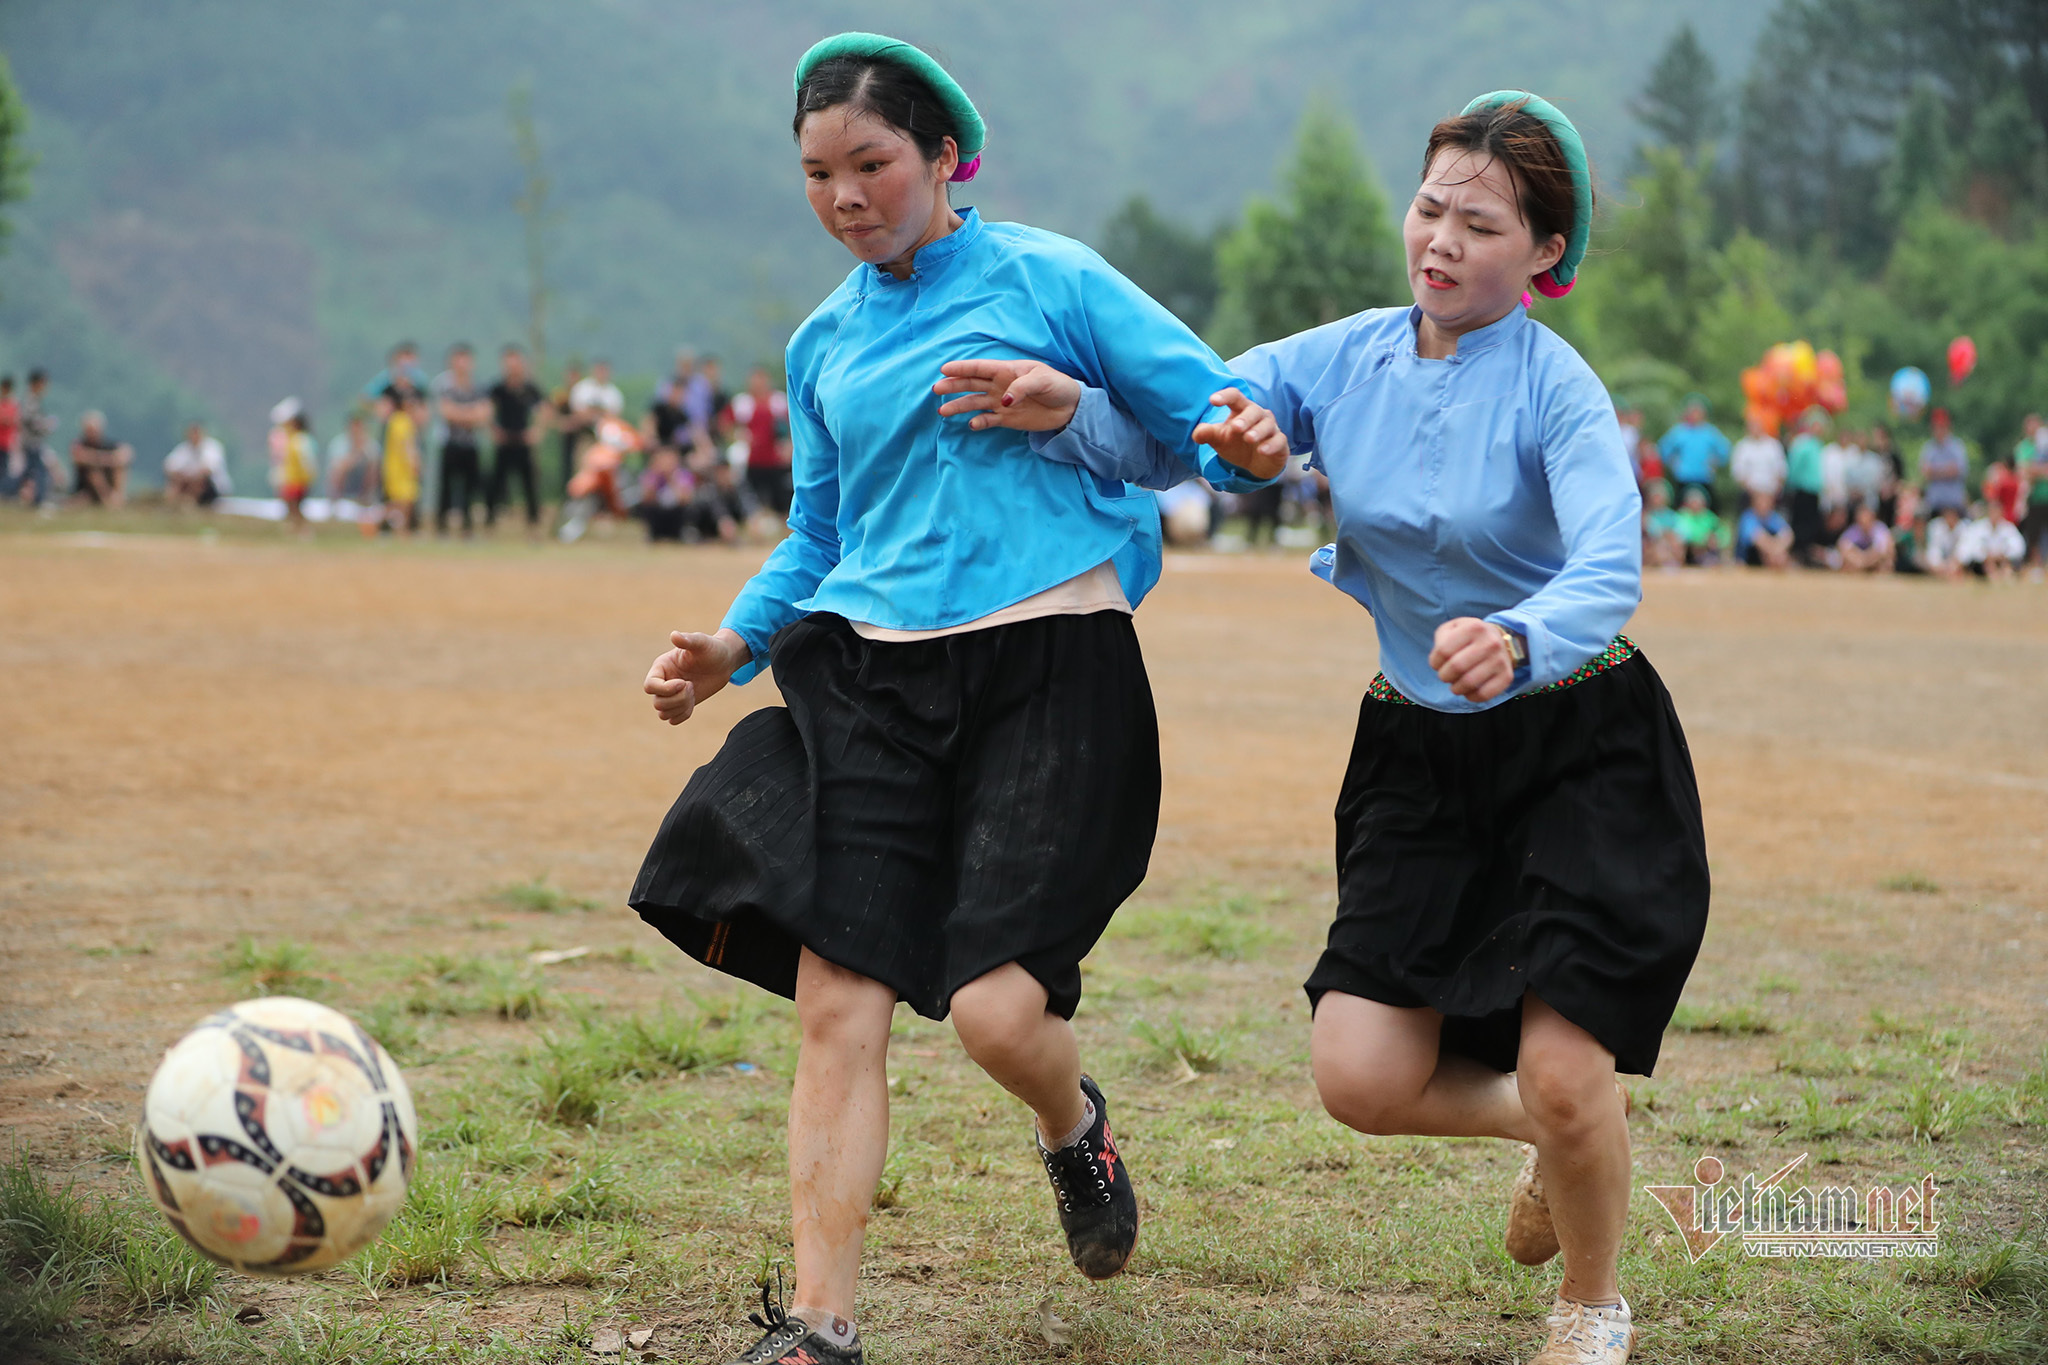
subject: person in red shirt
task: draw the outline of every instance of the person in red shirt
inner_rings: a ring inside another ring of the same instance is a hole
[[[2007,520],[2016,522],[2021,519],[2024,491],[2021,478],[2011,465],[2004,461],[1993,460],[1987,468],[1982,483],[1982,495],[1988,501],[1996,501],[2001,507]]]
[[[0,496],[11,491],[25,470],[16,466],[19,455],[20,407],[14,391],[16,384],[12,375],[0,376]]]
[[[731,422],[747,430],[747,479],[759,502],[786,522],[790,510],[793,488],[791,448],[786,394],[774,389],[767,368],[757,365],[750,373],[747,390],[734,398],[730,407]]]

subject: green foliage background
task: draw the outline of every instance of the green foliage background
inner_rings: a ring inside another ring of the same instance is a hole
[[[564,5],[545,0],[334,0],[307,6],[248,0],[10,0],[0,8],[0,40],[29,103],[36,184],[0,269],[0,368],[50,365],[60,414],[101,405],[145,454],[174,440],[182,411],[207,411],[249,447],[270,403],[287,391],[309,396],[323,437],[394,339],[411,335],[433,352],[459,337],[485,347],[524,333],[526,298],[507,93],[525,79],[561,218],[553,239],[552,352],[608,353],[625,373],[653,373],[680,343],[716,349],[738,364],[777,355],[784,335],[845,271],[844,254],[815,228],[799,195],[788,133],[789,66],[818,35],[854,26],[892,32],[938,51],[975,95],[995,134],[982,178],[956,196],[986,211],[1100,241],[1106,221],[1135,192],[1204,241],[1255,195],[1273,194],[1303,110],[1319,91],[1353,130],[1385,193],[1399,193],[1429,123],[1484,88],[1533,83],[1581,117],[1598,157],[1620,169],[1635,133],[1627,106],[1646,56],[1688,17],[1723,64],[1738,61],[1767,12],[1769,0],[1472,0],[1458,5],[1289,0],[1250,7],[1216,0],[1045,1],[1030,12],[916,0],[781,0],[771,5],[650,0]]]

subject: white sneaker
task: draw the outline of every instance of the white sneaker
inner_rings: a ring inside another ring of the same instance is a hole
[[[1636,1339],[1631,1312],[1625,1301],[1615,1305],[1588,1305],[1558,1297],[1548,1318],[1549,1336],[1542,1350],[1530,1360],[1529,1365],[1621,1365],[1629,1359]]]

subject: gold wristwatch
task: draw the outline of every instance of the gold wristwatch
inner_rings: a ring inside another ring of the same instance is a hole
[[[1525,637],[1495,622],[1495,627],[1500,633],[1506,646],[1513,669],[1519,670],[1529,664],[1529,657]]]

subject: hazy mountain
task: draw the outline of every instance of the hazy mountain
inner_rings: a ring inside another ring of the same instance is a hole
[[[1353,116],[1385,182],[1405,185],[1427,124],[1477,92],[1510,84],[1540,89],[1580,120],[1597,161],[1619,174],[1637,134],[1625,107],[1676,25],[1691,20],[1726,73],[1738,71],[1771,0],[1469,0],[1372,4],[1351,0],[1139,0],[1004,7],[918,1],[715,4],[686,0],[327,0],[318,6],[227,0],[10,0],[0,8],[0,40],[34,113],[35,191],[0,269],[0,366],[52,365],[62,414],[102,405],[153,464],[185,410],[207,411],[249,447],[272,400],[291,391],[313,399],[323,435],[394,338],[414,336],[433,354],[458,336],[486,346],[523,335],[526,296],[508,92],[527,81],[559,217],[552,232],[553,355],[607,353],[624,373],[654,373],[679,343],[719,350],[735,365],[776,355],[789,327],[846,271],[846,256],[815,227],[801,196],[788,130],[791,64],[814,38],[851,26],[891,32],[938,52],[980,104],[993,132],[982,177],[956,199],[1086,238],[1133,191],[1206,225],[1267,188],[1307,96],[1325,91]]]

